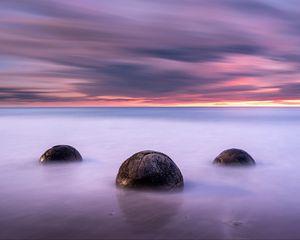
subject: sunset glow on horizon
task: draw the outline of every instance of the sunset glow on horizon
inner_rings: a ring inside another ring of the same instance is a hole
[[[83,0],[50,0],[43,1],[33,0],[2,0],[0,4],[0,107],[141,107],[145,106],[198,107],[225,107],[280,106],[300,107],[300,9],[296,0],[281,1],[277,0],[214,0],[210,1],[198,0],[179,1],[175,0],[113,0],[109,1]]]

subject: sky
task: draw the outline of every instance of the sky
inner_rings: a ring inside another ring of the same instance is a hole
[[[132,0],[0,0],[0,106],[156,106],[300,106],[300,0]]]

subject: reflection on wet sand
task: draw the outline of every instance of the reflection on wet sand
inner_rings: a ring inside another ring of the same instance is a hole
[[[177,215],[182,204],[183,200],[179,193],[161,193],[138,191],[118,189],[117,196],[118,201],[120,209],[124,216],[130,228],[135,232],[154,232],[163,228],[171,222],[173,218]]]

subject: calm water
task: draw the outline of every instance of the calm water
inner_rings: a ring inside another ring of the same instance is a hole
[[[104,108],[66,109],[0,109],[0,141],[1,147],[0,170],[0,239],[195,239],[300,239],[300,233],[300,109],[296,108],[121,108]],[[120,164],[135,152],[146,149],[157,150],[168,154],[176,163],[183,173],[185,181],[185,188],[183,192],[170,194],[128,191],[122,191],[115,188],[114,181]],[[83,163],[40,166],[37,159],[46,149],[57,144],[71,144],[80,151],[84,158]],[[258,162],[254,168],[230,168],[218,167],[211,164],[212,160],[223,150],[232,147],[242,148],[249,152]]]

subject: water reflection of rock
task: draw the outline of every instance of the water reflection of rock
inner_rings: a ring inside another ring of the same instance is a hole
[[[122,190],[118,190],[117,197],[120,209],[124,216],[126,220],[135,232],[150,232],[152,233],[162,228],[171,222],[172,220],[178,213],[183,201],[183,199],[180,193],[161,193],[145,192]]]

